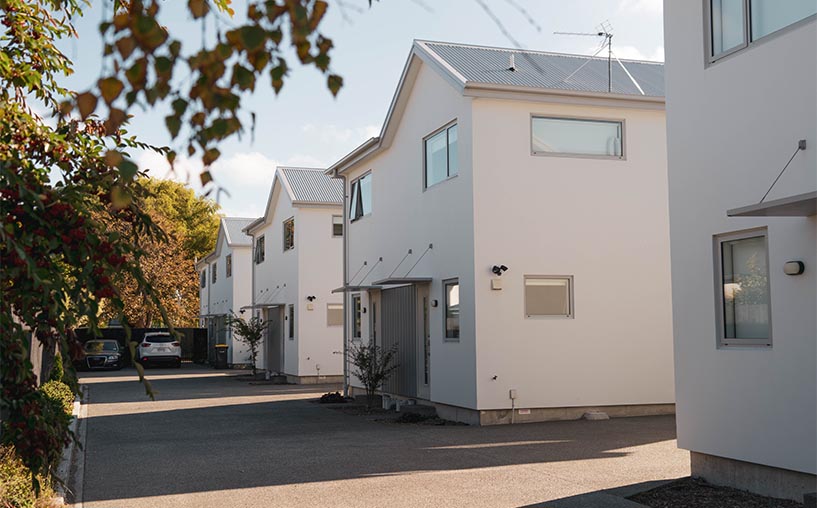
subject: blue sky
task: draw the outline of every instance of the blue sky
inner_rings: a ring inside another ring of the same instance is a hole
[[[217,181],[231,193],[231,197],[221,196],[220,203],[225,215],[255,217],[262,213],[276,164],[284,164],[326,167],[366,139],[378,133],[414,38],[506,47],[514,46],[475,0],[379,0],[369,8],[367,0],[345,0],[346,19],[335,1],[330,0],[330,9],[320,29],[335,42],[331,69],[344,77],[345,85],[336,99],[325,88],[325,78],[312,68],[294,68],[278,97],[265,82],[245,104],[257,117],[255,143],[248,136],[221,145],[222,157],[211,169]],[[614,28],[613,50],[621,58],[663,60],[662,0],[484,0],[523,48],[590,55],[598,45],[596,38],[553,35],[554,31],[593,32],[598,24],[608,19]],[[64,50],[76,65],[77,73],[67,83],[76,89],[85,89],[100,76],[101,46],[96,28],[102,16],[102,2],[95,1],[84,18],[76,22],[81,39]],[[187,17],[182,0],[165,1],[159,21],[181,37],[189,51],[201,45],[202,26]],[[155,145],[172,145],[164,127],[163,110],[137,113],[129,130]],[[176,175],[169,175],[159,155],[134,153],[143,168],[151,169],[151,175],[187,181],[198,190],[199,162],[183,160]],[[245,9],[244,1],[232,0],[239,17]],[[535,27],[515,7],[522,6],[535,21]]]

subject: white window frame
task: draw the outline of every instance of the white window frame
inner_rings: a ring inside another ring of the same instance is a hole
[[[585,117],[581,116],[557,115],[546,113],[533,113],[530,116],[529,128],[530,126],[529,138],[531,155],[543,157],[556,157],[623,161],[627,161],[627,153],[626,144],[627,140],[626,125],[626,120],[621,118]],[[536,119],[557,120],[565,121],[588,122],[615,124],[619,124],[621,130],[620,155],[598,155],[577,153],[557,152],[536,151],[534,148],[534,123]]]
[[[547,320],[552,319],[575,319],[574,292],[575,294],[574,275],[547,275],[525,274],[523,277],[523,312],[526,319],[535,319],[533,320],[543,319]],[[541,280],[567,280],[568,300],[568,314],[538,315],[540,314],[530,315],[527,312],[528,308],[527,301],[527,286],[526,281],[530,279]]]
[[[332,219],[331,230],[333,238],[342,238],[344,234],[345,225],[344,224],[342,215],[332,215]],[[335,228],[338,224],[341,228],[341,234],[335,234]],[[339,223],[335,221],[339,219]]]
[[[705,61],[708,66],[734,54],[753,47],[797,28],[814,20],[817,19],[817,14],[812,15],[753,40],[751,22],[751,0],[743,0],[743,43],[733,48],[717,55],[713,55],[714,46],[712,40],[713,36],[712,23],[713,18],[712,11],[712,0],[703,0],[704,24],[704,40]]]
[[[260,264],[264,262],[265,258],[265,235],[260,235],[256,240],[254,251],[254,260],[255,264]]]
[[[450,172],[450,152],[449,154],[450,143],[448,137],[448,130],[453,127],[457,127],[457,150],[459,150],[460,136],[457,119],[455,119],[422,138],[423,180],[423,189],[425,190],[436,186],[457,177],[459,173],[459,152],[457,159],[458,163],[457,172],[452,175]],[[438,182],[429,185],[427,171],[428,167],[427,154],[427,142],[432,138],[441,133],[446,132],[446,177]]]
[[[355,212],[356,204],[354,201],[355,196],[360,199],[361,188],[359,184],[365,177],[372,175],[372,171],[370,170],[350,182],[350,196],[349,213],[350,223],[353,223],[366,217],[372,215],[373,205],[373,198],[372,201],[372,210],[358,217],[355,217]],[[357,185],[357,194],[353,191]],[[373,187],[371,187],[372,199],[373,197]]]
[[[715,293],[716,327],[716,345],[718,349],[723,349],[739,347],[772,348],[773,340],[772,310],[769,249],[769,239],[767,227],[718,234],[713,236],[713,253]],[[769,333],[767,338],[753,339],[725,338],[725,328],[723,275],[722,244],[726,242],[754,238],[763,237],[765,241],[767,294],[768,308],[768,325]]]
[[[284,252],[294,250],[295,246],[295,220],[294,216],[282,221],[282,244]],[[287,248],[287,225],[292,223],[292,241],[291,245]]]

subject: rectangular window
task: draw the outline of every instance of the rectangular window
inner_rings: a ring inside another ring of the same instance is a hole
[[[338,304],[328,303],[327,306],[327,326],[341,326],[343,323],[343,304]]]
[[[229,279],[232,275],[232,256],[231,254],[226,256],[225,261],[226,259],[226,265],[225,276]]]
[[[538,155],[549,154],[600,157],[623,158],[623,122],[616,121],[540,117],[532,117],[532,152]]]
[[[287,308],[288,332],[288,337],[290,340],[294,340],[295,334],[295,305],[288,305]]]
[[[429,187],[458,174],[458,161],[457,142],[458,136],[456,123],[455,124],[440,131],[425,139],[424,144],[425,178],[425,187]]]
[[[361,322],[362,312],[361,299],[360,295],[352,295],[352,309],[353,313],[352,320],[352,339],[361,339],[362,335],[361,328]]]
[[[200,281],[200,285],[201,289],[206,288],[207,282],[206,270],[201,271]]]
[[[372,210],[372,193],[371,172],[352,182],[351,187],[350,216],[352,222],[370,214]]]
[[[213,284],[216,283],[217,279],[217,261],[211,265],[211,281]]]
[[[289,218],[283,222],[283,250],[285,251],[294,249],[295,244],[295,223],[294,218]]]
[[[452,280],[444,281],[445,323],[445,339],[457,341],[460,337],[460,309],[459,286],[457,278]]]
[[[716,236],[716,258],[719,274],[718,278],[719,318],[719,340],[721,346],[738,345],[754,345],[771,346],[769,279],[768,272],[767,238],[764,230],[742,233]]]
[[[255,263],[259,264],[263,262],[265,258],[265,239],[263,234],[256,240],[255,253]]]
[[[524,280],[525,294],[525,317],[549,316],[562,317],[573,317],[572,300],[572,276],[525,276]]]
[[[343,216],[337,215],[332,215],[332,237],[343,237]]]
[[[817,14],[817,1],[809,0],[709,0],[709,60],[715,60],[748,46],[762,38]]]

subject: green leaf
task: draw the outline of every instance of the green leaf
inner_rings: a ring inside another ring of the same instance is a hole
[[[118,79],[114,77],[107,77],[98,81],[98,85],[103,99],[105,100],[106,104],[110,105],[121,93],[124,87],[123,83]]]
[[[204,186],[211,182],[213,179],[211,173],[208,171],[203,171],[200,176],[202,186]]]
[[[122,177],[128,180],[132,180],[138,171],[138,166],[131,160],[123,157],[117,166]]]
[[[82,120],[86,119],[89,115],[93,113],[96,108],[98,99],[95,95],[89,92],[85,92],[78,95],[76,100],[80,113]]]
[[[267,32],[262,28],[258,26],[254,26],[250,25],[239,28],[240,34],[240,39],[246,51],[251,52],[260,49],[264,44],[268,36]]]
[[[181,120],[179,116],[174,115],[170,115],[165,118],[165,122],[168,130],[174,140],[177,136],[181,127]]]
[[[340,90],[343,85],[343,79],[340,75],[330,74],[327,79],[327,85],[329,89],[333,96],[337,96]]]
[[[184,114],[188,106],[188,102],[184,99],[180,98],[176,98],[172,103],[172,108],[176,115],[181,116]]]
[[[206,150],[202,158],[202,161],[205,166],[209,166],[214,162],[220,157],[220,151],[215,148],[211,148]]]

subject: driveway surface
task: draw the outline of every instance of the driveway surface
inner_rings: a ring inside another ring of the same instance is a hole
[[[676,448],[673,417],[655,417],[483,427],[457,426],[428,426],[379,422],[333,410],[312,401],[330,386],[260,386],[234,380],[235,371],[218,371],[186,364],[180,369],[146,371],[157,393],[157,401],[148,400],[132,369],[111,373],[85,373],[80,382],[89,388],[83,493],[85,508],[120,507],[447,507],[584,506],[582,494],[651,481],[689,475],[688,453]]]

